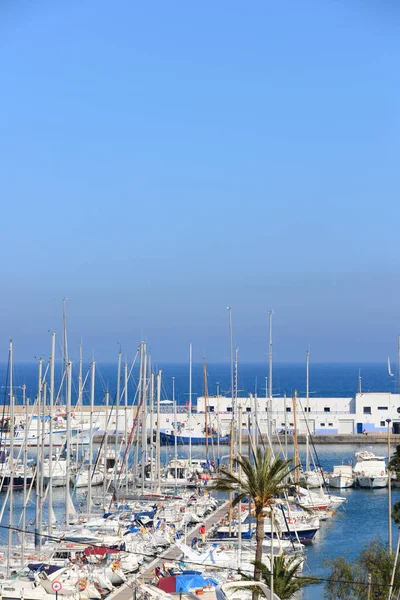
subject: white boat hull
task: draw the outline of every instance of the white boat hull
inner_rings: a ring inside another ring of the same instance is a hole
[[[354,478],[346,477],[348,476],[338,475],[333,475],[329,477],[329,486],[332,487],[339,489],[343,489],[352,487],[354,484]]]
[[[357,482],[360,487],[365,488],[374,489],[383,488],[387,487],[388,483],[388,475],[378,476],[366,476],[368,475],[362,476],[362,475],[357,477]]]

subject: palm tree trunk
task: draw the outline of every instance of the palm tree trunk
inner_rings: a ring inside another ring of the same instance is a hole
[[[263,548],[264,534],[264,515],[261,508],[260,513],[256,512],[256,552],[255,556],[254,579],[256,581],[261,581],[261,571],[258,567],[259,564],[262,563]],[[252,600],[257,600],[259,596],[259,591],[254,589],[252,596]]]

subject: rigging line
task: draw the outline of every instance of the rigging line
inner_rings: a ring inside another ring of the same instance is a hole
[[[226,571],[227,570],[243,574],[243,570],[240,568],[221,566],[214,564],[208,565],[203,562],[199,562],[182,558],[172,558],[164,557],[163,554],[148,553],[130,550],[121,550],[119,551],[128,554],[163,560],[174,563],[178,563],[192,564],[198,566],[212,566],[213,569]],[[100,544],[85,542],[80,542],[73,539],[69,539],[68,536],[54,536],[47,534],[36,533],[33,531],[15,527],[11,527],[4,525],[0,525],[0,529],[10,529],[17,533],[27,533],[32,535],[36,535],[58,543],[64,542],[72,542],[78,546],[83,546],[91,548],[104,548],[107,544]],[[390,583],[372,583],[342,579],[315,577],[318,582],[341,583],[351,585],[363,586],[367,587],[369,585],[376,588],[391,588]],[[294,579],[302,580],[302,575],[294,575]],[[170,550],[173,546],[171,544]]]

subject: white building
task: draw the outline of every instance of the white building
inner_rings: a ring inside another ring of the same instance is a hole
[[[297,428],[300,433],[306,431],[307,413],[309,433],[324,434],[345,434],[369,432],[383,432],[387,430],[387,424],[386,419],[391,419],[391,425],[393,433],[400,433],[400,394],[382,393],[359,393],[353,398],[321,398],[309,397],[308,406],[305,398],[297,398],[296,411]],[[242,427],[247,428],[256,415],[261,433],[267,432],[269,398],[242,397],[237,399],[237,406],[242,406]],[[231,398],[219,396],[207,398],[207,405],[210,421],[219,426],[224,434],[229,432],[232,419],[232,403]],[[278,432],[285,428],[294,429],[294,407],[292,398],[274,397],[272,401],[272,432]],[[205,413],[205,397],[199,397],[197,401],[197,415]],[[235,420],[239,412],[236,408]]]

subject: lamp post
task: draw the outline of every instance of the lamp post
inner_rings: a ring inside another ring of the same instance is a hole
[[[390,432],[391,418],[386,418],[387,428],[388,453],[388,546],[389,554],[392,555],[392,518],[391,514],[392,510],[391,503],[391,484],[390,461]]]

